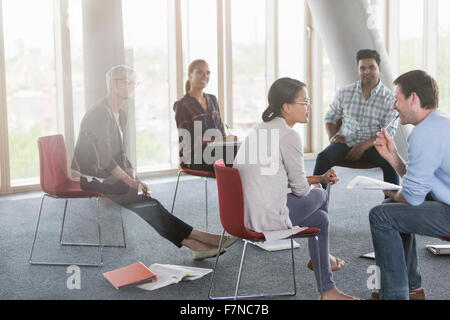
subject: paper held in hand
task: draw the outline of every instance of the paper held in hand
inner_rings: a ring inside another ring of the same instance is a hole
[[[400,190],[401,186],[389,183],[379,180],[363,176],[357,176],[349,182],[347,186],[347,189],[355,189],[355,188],[371,190]]]

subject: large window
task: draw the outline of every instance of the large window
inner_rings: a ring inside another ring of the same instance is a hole
[[[306,73],[305,70],[306,57],[305,52],[305,2],[302,0],[280,0],[278,4],[278,55],[279,77],[291,77],[299,80],[305,82]]]
[[[450,112],[450,20],[448,16],[448,12],[450,12],[450,1],[446,0],[439,0],[438,7],[439,5],[439,22],[438,57],[438,80],[440,92],[440,108],[445,111]]]
[[[306,63],[305,20],[305,2],[297,0],[280,0],[278,3],[278,67],[279,77],[290,77],[306,83],[306,76],[305,67]],[[298,124],[293,127],[301,134],[305,150],[309,148],[307,134],[307,126],[302,124]],[[310,97],[313,92],[309,92]]]
[[[172,122],[169,101],[169,74],[168,69],[169,65],[168,54],[168,9],[166,1],[154,0],[128,0],[122,2],[126,61],[127,64],[134,66],[139,76],[134,98],[136,138],[137,172],[143,172],[170,168],[170,131]]]
[[[235,0],[231,0],[232,34],[232,71],[233,77],[232,81],[233,89],[233,128],[237,131],[245,132],[259,122],[262,114],[267,106],[266,97],[266,56],[265,52],[266,48],[265,18],[266,16],[265,1],[257,0],[249,0],[245,1]]]
[[[10,168],[11,186],[15,186],[31,184],[38,182],[39,172],[39,159],[37,147],[37,138],[44,135],[55,134],[57,130],[57,117],[55,71],[55,55],[53,21],[53,0],[4,0],[3,5],[3,24],[4,36],[6,89]]]
[[[322,85],[321,89],[322,95],[323,117],[330,109],[331,103],[333,102],[337,89],[336,85],[335,76],[332,68],[331,63],[326,52],[326,50],[322,50],[322,72],[321,77],[322,81]],[[329,140],[324,121],[322,121],[323,131],[323,138],[322,145],[326,147],[329,143]]]
[[[135,68],[138,73],[138,85],[135,91],[135,97],[128,107],[131,116],[129,120],[131,156],[136,162],[138,172],[142,174],[167,169],[175,169],[177,165],[176,128],[172,109],[174,101],[183,94],[188,64],[193,60],[201,58],[209,62],[211,73],[210,81],[206,91],[217,96],[226,121],[231,125],[233,133],[243,137],[248,130],[261,120],[261,114],[267,106],[267,92],[274,79],[287,76],[307,82],[309,78],[317,80],[307,85],[315,91],[313,105],[324,115],[328,109],[336,90],[332,67],[326,53],[314,39],[310,41],[305,30],[305,12],[307,5],[306,0],[184,0],[176,1],[154,0],[127,0],[107,8],[123,29],[125,62]],[[39,162],[36,139],[40,136],[61,133],[66,134],[68,151],[72,151],[72,139],[77,137],[81,120],[86,111],[86,83],[85,62],[99,57],[87,57],[83,35],[93,30],[83,30],[83,13],[101,9],[87,0],[2,0],[2,15],[4,59],[0,63],[0,75],[5,77],[5,91],[2,98],[0,133],[4,143],[0,156],[2,166],[1,191],[23,190],[22,186],[38,184]],[[438,80],[440,91],[440,108],[450,112],[450,21],[446,15],[450,8],[450,0],[370,0],[372,12],[376,18],[374,22],[388,46],[392,61],[394,76],[407,71],[420,68],[427,70]],[[303,137],[305,150],[309,151],[328,144],[326,132],[318,142],[316,136],[308,136],[308,132],[317,132],[316,128],[300,125],[296,128]],[[122,36],[112,40],[105,37],[105,41],[116,41],[114,48],[122,48]],[[122,10],[122,15],[116,14],[115,10]],[[319,56],[320,66],[315,63]],[[312,75],[316,70],[321,74]]]
[[[399,1],[399,34],[398,59],[399,57],[398,66],[398,73],[400,74],[411,70],[423,68],[423,19],[423,0],[410,0],[406,1]]]
[[[405,1],[401,0],[395,0],[392,8],[391,19],[388,24],[393,27],[390,33],[390,37],[399,44],[397,48],[395,45],[391,56],[397,57],[398,61],[394,61],[394,69],[397,75],[415,69],[421,69],[425,70],[433,76],[438,82],[440,93],[440,109],[446,111],[450,111],[450,42],[450,21],[447,13],[450,8],[450,1],[446,0],[436,0],[432,1],[416,0]],[[398,33],[395,32],[397,28],[394,26],[398,27]]]
[[[217,31],[217,10],[216,1],[206,0],[182,0],[182,7],[183,37],[183,67],[184,83],[187,79],[187,68],[191,61],[198,59],[202,59],[208,62],[211,74],[208,86],[204,91],[218,96],[218,68]]]

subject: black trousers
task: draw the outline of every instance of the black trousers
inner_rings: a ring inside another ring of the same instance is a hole
[[[342,143],[332,143],[320,153],[318,154],[313,175],[322,175],[334,166],[344,162],[345,157],[351,148]],[[361,161],[368,162],[382,169],[384,181],[393,184],[399,185],[399,177],[396,172],[388,162],[378,153],[374,147],[371,147],[364,152],[360,160]]]
[[[134,212],[150,225],[163,237],[170,241],[178,247],[182,247],[181,243],[184,239],[188,238],[193,228],[169,212],[158,200],[148,196],[142,195],[138,195],[136,191],[121,181],[110,181],[106,180],[102,183],[93,179],[90,183],[84,177],[80,177],[80,184],[83,190],[93,190],[103,193],[105,197]]]

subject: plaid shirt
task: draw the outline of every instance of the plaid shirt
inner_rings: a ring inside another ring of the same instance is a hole
[[[389,123],[396,116],[396,112],[392,108],[395,98],[391,91],[379,81],[379,84],[371,91],[371,96],[367,101],[364,97],[361,85],[361,80],[340,89],[330,107],[330,109],[325,116],[325,123],[336,123],[342,116],[342,125],[337,134],[342,135],[346,137],[346,144],[351,147],[368,140]],[[393,137],[396,131],[398,124],[398,120],[388,129],[388,133]]]

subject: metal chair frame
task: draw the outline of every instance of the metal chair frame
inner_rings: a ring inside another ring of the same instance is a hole
[[[206,177],[198,177],[205,180],[205,222],[206,226],[205,228],[207,232],[208,230],[208,195],[207,182],[208,178]],[[176,186],[171,210],[171,214],[173,214],[174,207],[177,193],[180,177],[181,173],[185,172],[181,169],[179,169],[178,173]]]
[[[99,220],[99,197],[95,197],[96,199],[96,216],[99,239],[99,243],[73,243],[63,242],[62,239],[63,234],[68,201],[71,197],[60,197],[52,195],[45,193],[42,197],[35,231],[33,241],[32,248],[30,253],[29,262],[32,265],[42,265],[65,266],[73,265],[89,267],[103,267],[103,248],[105,247],[126,248],[126,240],[123,219],[122,211],[122,207],[120,207],[120,213],[122,230],[123,240],[124,245],[106,245],[102,244],[101,239],[101,228]],[[59,241],[62,246],[100,247],[100,263],[85,263],[81,264],[76,262],[71,263],[63,262],[33,261],[32,258],[36,240],[45,197],[50,197],[56,199],[65,199],[64,213],[62,222]],[[91,197],[85,197],[88,198],[93,198]]]
[[[293,291],[284,292],[278,293],[263,293],[259,294],[239,295],[238,294],[246,250],[247,245],[249,240],[241,238],[244,242],[244,245],[242,251],[241,258],[236,286],[234,296],[229,296],[213,297],[211,294],[215,275],[217,271],[217,267],[219,259],[220,254],[217,254],[215,264],[211,278],[208,296],[210,300],[250,299],[255,298],[265,298],[285,296],[295,296],[297,291],[296,288],[295,272],[294,251],[293,238],[301,238],[314,237],[318,255],[319,270],[321,267],[320,256],[320,252],[318,238],[317,234],[310,234],[302,236],[294,236],[290,237],[291,243],[292,272],[293,282]],[[320,287],[319,289],[321,298],[323,298],[323,290],[322,279],[319,271],[319,281]],[[220,242],[218,252],[220,252],[222,247],[225,230],[225,228],[222,233]]]

